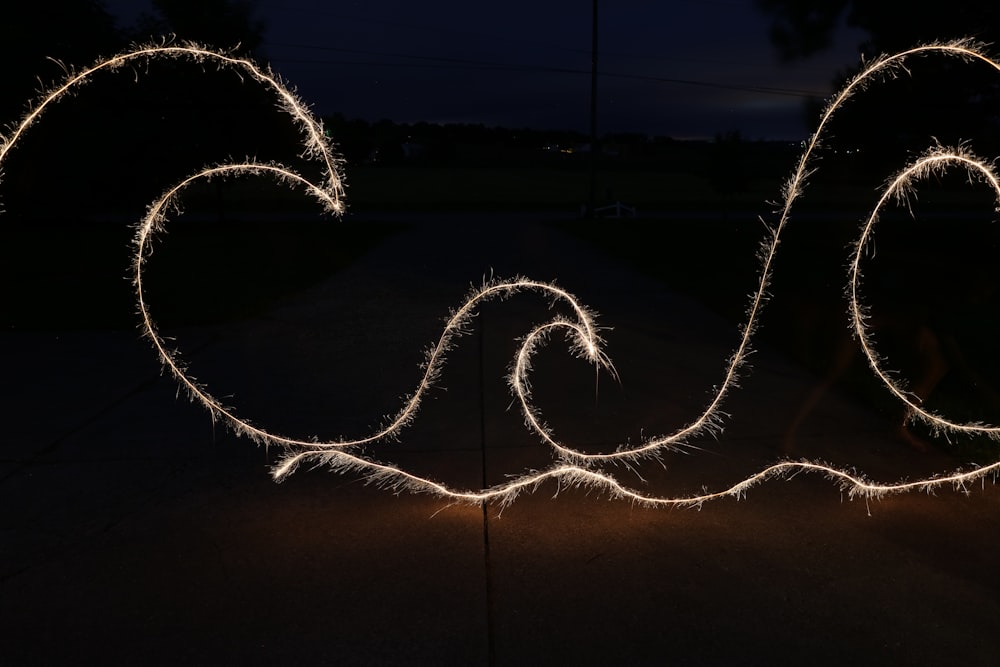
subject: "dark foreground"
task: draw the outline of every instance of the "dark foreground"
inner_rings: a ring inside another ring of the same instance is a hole
[[[809,475],[752,489],[744,500],[717,500],[697,510],[639,508],[599,493],[545,484],[509,507],[454,505],[440,498],[380,490],[358,478],[303,468],[279,486],[267,474],[278,455],[230,434],[162,377],[151,348],[131,332],[9,332],[1,336],[5,389],[0,488],[0,610],[3,664],[928,664],[995,664],[1000,647],[999,492],[990,480],[961,494],[950,490],[851,502],[829,481]],[[622,384],[595,375],[553,340],[537,359],[535,389],[540,409],[564,440],[598,448],[671,430],[697,416],[737,339],[726,321],[571,238],[532,224],[489,219],[476,224],[425,221],[393,237],[334,278],[257,317],[230,324],[172,329],[194,375],[255,423],[289,435],[329,437],[362,435],[416,386],[422,351],[438,335],[441,320],[485,274],[555,279],[599,313]],[[478,488],[548,464],[551,455],[522,426],[503,379],[517,340],[548,305],[528,296],[488,306],[452,355],[439,389],[400,441],[371,448],[370,455],[461,488]],[[732,415],[721,438],[695,441],[699,448],[630,470],[609,468],[622,481],[653,495],[679,496],[723,488],[781,458],[788,425],[815,378],[766,347],[753,358],[753,372],[724,407]],[[886,436],[888,418],[841,394],[830,393],[798,432],[796,456],[823,459],[887,482],[951,470],[963,463],[942,449],[920,455]]]

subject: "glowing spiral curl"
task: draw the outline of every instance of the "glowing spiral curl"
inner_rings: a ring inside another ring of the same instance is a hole
[[[978,158],[962,146],[953,149],[933,148],[895,175],[885,189],[863,228],[850,265],[849,297],[852,326],[872,370],[893,394],[906,405],[911,419],[917,419],[925,423],[936,433],[949,434],[984,435],[994,440],[1000,439],[1000,427],[978,423],[957,423],[926,410],[914,396],[897,380],[884,370],[881,357],[874,348],[869,329],[866,324],[869,309],[861,303],[859,295],[862,256],[883,208],[892,201],[906,202],[911,193],[914,181],[945,173],[950,166],[966,170],[970,181],[979,180],[991,186],[1000,212],[1000,181],[992,165]]]
[[[741,497],[749,488],[769,479],[790,477],[801,472],[820,473],[839,484],[849,497],[869,498],[912,490],[931,490],[948,484],[964,491],[970,482],[1000,470],[1000,463],[913,482],[874,484],[861,476],[816,462],[784,460],[724,489],[686,497],[657,497],[638,492],[596,467],[603,463],[630,463],[684,447],[694,436],[721,431],[721,407],[729,391],[735,387],[750,350],[750,342],[765,302],[780,236],[789,220],[793,203],[802,194],[830,118],[857,92],[887,75],[904,71],[907,58],[936,54],[985,63],[1000,73],[1000,66],[970,40],[925,45],[871,62],[831,99],[785,187],[778,220],[762,245],[758,287],[752,295],[737,347],[724,366],[723,380],[698,418],[669,434],[648,439],[635,446],[621,445],[612,453],[586,454],[558,440],[532,401],[530,378],[532,356],[556,333],[567,335],[573,354],[614,375],[614,369],[604,351],[594,316],[569,293],[556,285],[519,278],[507,281],[491,281],[472,291],[462,306],[452,312],[438,341],[429,349],[421,381],[399,411],[374,433],[359,439],[315,442],[273,434],[239,417],[190,377],[174,352],[168,349],[146,307],[142,274],[155,234],[164,230],[169,215],[179,210],[178,198],[186,188],[197,181],[237,175],[270,175],[315,197],[327,211],[336,214],[343,212],[340,165],[319,123],[297,97],[271,71],[248,60],[193,44],[141,46],[69,75],[39,99],[7,136],[0,136],[0,167],[10,151],[49,106],[103,70],[114,71],[131,62],[173,58],[233,68],[274,92],[282,110],[291,117],[303,136],[304,156],[321,164],[323,185],[317,185],[282,165],[251,160],[207,167],[169,189],[149,207],[135,235],[134,280],[143,329],[164,365],[191,397],[240,434],[262,444],[282,447],[287,453],[272,472],[275,479],[283,479],[305,461],[327,465],[337,472],[360,472],[370,481],[392,489],[435,493],[455,501],[511,503],[522,491],[531,491],[550,478],[563,485],[601,488],[611,496],[650,506],[696,506],[720,497]],[[535,292],[566,307],[570,315],[559,315],[531,330],[521,343],[511,368],[509,382],[529,429],[554,451],[552,467],[480,491],[458,490],[354,453],[350,450],[397,435],[416,415],[424,394],[440,377],[447,352],[466,331],[477,307],[485,301],[506,298],[523,291]],[[898,173],[887,185],[856,243],[847,288],[852,325],[872,370],[912,414],[939,432],[971,433],[1000,438],[1000,427],[977,424],[959,424],[924,410],[901,385],[884,371],[865,322],[867,313],[858,296],[861,255],[885,204],[906,194],[915,180],[958,166],[991,186],[1000,202],[1000,182],[992,165],[977,158],[965,147],[947,148],[937,146]]]

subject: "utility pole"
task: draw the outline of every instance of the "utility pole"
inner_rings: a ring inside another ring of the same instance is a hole
[[[598,69],[598,0],[592,0],[592,36],[591,79],[590,122],[590,176],[589,213],[590,217],[596,217],[597,193],[597,165],[599,149],[597,130],[597,91]]]

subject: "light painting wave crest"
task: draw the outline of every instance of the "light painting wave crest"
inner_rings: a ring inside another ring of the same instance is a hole
[[[285,478],[304,462],[327,465],[336,471],[359,473],[378,485],[396,490],[434,493],[456,501],[510,503],[523,491],[531,491],[550,479],[565,485],[598,488],[612,496],[648,506],[701,506],[705,501],[725,497],[742,497],[748,489],[768,479],[787,478],[803,472],[820,473],[838,484],[850,497],[872,498],[894,493],[951,486],[964,491],[969,483],[1000,471],[1000,463],[916,481],[880,484],[850,472],[811,461],[781,461],[727,488],[690,496],[668,497],[645,494],[620,482],[600,466],[611,463],[632,463],[686,447],[693,437],[721,431],[722,404],[742,372],[767,294],[778,245],[795,201],[802,195],[830,119],[855,94],[884,77],[904,72],[906,60],[934,54],[981,62],[1000,73],[1000,63],[988,57],[980,45],[964,40],[922,46],[872,61],[830,101],[784,189],[780,215],[763,243],[757,289],[752,295],[736,349],[725,364],[721,383],[699,416],[674,432],[644,440],[637,445],[621,444],[612,453],[586,454],[559,440],[544,421],[541,410],[533,403],[530,382],[531,363],[534,353],[556,333],[566,336],[573,354],[614,375],[614,368],[604,350],[594,315],[571,294],[556,285],[523,278],[491,281],[474,290],[460,307],[452,312],[437,342],[429,350],[420,383],[383,427],[362,438],[317,442],[275,434],[250,424],[216,399],[187,373],[176,352],[169,350],[149,312],[143,287],[143,270],[157,233],[164,232],[169,215],[179,211],[179,197],[188,186],[203,180],[240,175],[270,175],[287,186],[299,188],[317,199],[325,210],[336,215],[344,210],[339,161],[318,120],[277,75],[249,60],[191,43],[140,46],[74,73],[40,97],[8,135],[0,136],[0,175],[5,158],[48,108],[101,71],[115,71],[130,63],[162,59],[208,62],[235,70],[275,94],[281,108],[301,132],[304,156],[320,165],[320,185],[279,164],[248,160],[205,167],[172,187],[150,205],[136,229],[133,266],[135,291],[144,330],[164,366],[192,398],[238,433],[262,445],[281,447],[286,454],[271,473],[277,481]],[[460,490],[371,459],[358,452],[362,446],[396,436],[413,420],[426,393],[440,378],[448,351],[466,330],[478,306],[485,301],[503,299],[524,291],[536,292],[565,307],[569,315],[558,315],[532,329],[519,346],[508,381],[529,429],[553,450],[553,464],[543,471],[533,471],[499,485],[478,490]],[[848,298],[851,324],[873,372],[910,412],[939,433],[981,434],[1000,440],[1000,427],[975,423],[958,423],[924,409],[900,381],[886,372],[874,346],[859,293],[861,258],[882,210],[891,201],[905,197],[915,181],[953,169],[964,169],[970,178],[990,185],[1000,203],[1000,182],[993,164],[980,159],[965,147],[933,147],[899,172],[884,189],[874,210],[863,226],[849,268]]]

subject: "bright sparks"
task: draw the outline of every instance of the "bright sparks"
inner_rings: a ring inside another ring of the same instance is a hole
[[[380,429],[360,439],[314,442],[272,433],[237,416],[188,375],[176,352],[169,350],[148,310],[143,287],[143,271],[156,234],[165,230],[168,216],[179,211],[179,198],[191,183],[221,177],[264,174],[309,193],[334,215],[343,212],[340,165],[319,123],[300,100],[270,70],[245,59],[192,44],[141,46],[73,73],[43,95],[7,136],[0,136],[0,175],[5,158],[48,108],[102,71],[115,71],[128,64],[167,59],[184,60],[230,68],[274,93],[281,108],[301,132],[304,156],[318,163],[322,175],[319,185],[278,164],[248,160],[206,167],[174,186],[149,206],[135,233],[134,286],[144,329],[165,367],[192,398],[235,431],[262,445],[280,447],[285,455],[271,473],[277,481],[287,477],[302,463],[329,465],[335,471],[357,473],[385,488],[433,493],[455,501],[511,503],[522,491],[531,491],[550,479],[565,485],[600,489],[612,496],[648,506],[696,506],[721,497],[742,497],[749,488],[772,478],[788,478],[802,472],[820,473],[838,484],[849,497],[873,498],[913,490],[929,491],[946,485],[964,491],[969,483],[1000,471],[1000,463],[917,481],[885,484],[872,483],[864,477],[815,462],[785,461],[774,464],[728,488],[693,496],[663,497],[644,494],[620,482],[602,467],[609,464],[628,464],[685,448],[694,436],[721,432],[721,407],[745,365],[759,317],[764,306],[778,244],[795,200],[802,195],[831,117],[858,92],[886,77],[905,71],[906,60],[931,54],[980,62],[1000,72],[1000,65],[969,40],[926,45],[873,61],[832,98],[784,190],[780,216],[764,243],[757,287],[750,300],[739,343],[725,365],[719,388],[696,419],[672,432],[632,445],[622,444],[612,453],[589,455],[563,442],[546,426],[540,408],[532,402],[530,378],[533,355],[556,334],[565,336],[574,354],[613,376],[615,371],[603,349],[594,315],[568,292],[555,285],[522,278],[489,282],[474,290],[450,316],[437,342],[429,348],[422,378],[396,414]],[[502,300],[521,292],[534,292],[563,307],[565,312],[534,328],[522,341],[510,368],[509,385],[529,430],[553,451],[551,467],[479,491],[456,489],[363,456],[362,446],[396,437],[414,419],[426,393],[440,379],[448,351],[468,328],[478,306],[488,300]],[[850,264],[847,290],[851,322],[872,370],[892,394],[904,403],[914,419],[922,420],[938,433],[981,434],[1000,439],[1000,426],[957,423],[925,410],[899,381],[886,372],[874,348],[859,295],[861,258],[881,212],[888,203],[905,196],[917,180],[953,169],[964,169],[972,179],[989,184],[1000,203],[1000,182],[993,167],[964,148],[934,147],[902,170],[888,184],[862,229]]]

